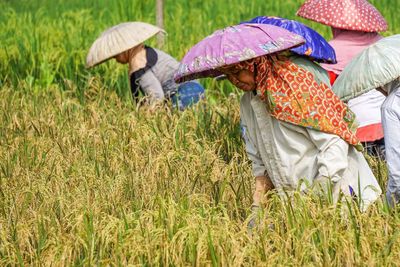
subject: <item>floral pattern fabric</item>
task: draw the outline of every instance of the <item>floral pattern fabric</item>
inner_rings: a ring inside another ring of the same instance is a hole
[[[335,51],[329,43],[316,31],[300,22],[293,20],[278,17],[266,16],[259,16],[247,21],[241,23],[248,23],[265,24],[274,25],[285,29],[291,32],[299,35],[303,37],[306,41],[303,45],[296,47],[292,48],[291,51],[299,55],[307,56],[312,60],[319,62],[332,63],[336,63],[336,56]]]
[[[249,70],[256,74],[256,83],[261,99],[266,102],[271,115],[277,119],[283,121],[324,132],[337,135],[361,151],[362,147],[355,134],[357,127],[354,114],[334,93],[329,86],[323,83],[319,84],[315,79],[313,74],[291,62],[288,58],[281,56],[279,58],[275,56],[264,56],[237,64],[235,68]]]
[[[175,81],[179,83],[195,79],[207,77],[214,77],[222,75],[218,68],[228,65],[234,64],[264,55],[275,53],[295,47],[304,43],[304,38],[299,35],[277,26],[266,24],[241,24],[227,27],[217,31],[202,40],[190,49],[181,61],[179,68],[175,75]]]

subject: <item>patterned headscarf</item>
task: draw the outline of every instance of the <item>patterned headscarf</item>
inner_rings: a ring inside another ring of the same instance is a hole
[[[355,146],[358,150],[362,150],[362,146],[355,134],[357,126],[355,122],[355,115],[334,93],[329,86],[323,83],[319,84],[315,79],[313,73],[306,70],[293,63],[286,57],[280,55],[279,59],[275,56],[263,56],[236,64],[234,69],[247,69],[255,74],[256,88],[262,100],[266,102],[269,110],[272,116],[279,120],[339,136],[348,143]]]

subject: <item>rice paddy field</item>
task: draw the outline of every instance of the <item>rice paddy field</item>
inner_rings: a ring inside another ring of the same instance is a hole
[[[240,92],[227,83],[210,80],[202,81],[207,90],[207,98],[205,102],[183,112],[166,107],[140,107],[132,103],[127,78],[127,69],[111,61],[92,70],[85,69],[85,58],[92,41],[107,27],[126,21],[141,21],[155,23],[155,1],[123,0],[0,0],[0,266],[267,266],[400,266],[400,209],[389,210],[383,201],[379,200],[364,213],[359,212],[356,201],[342,203],[348,211],[345,216],[327,197],[295,194],[291,202],[282,202],[274,194],[266,206],[260,226],[251,233],[247,231],[254,181],[240,135],[239,124],[239,106]],[[302,0],[272,1],[165,0],[165,28],[168,33],[163,49],[178,59],[194,44],[216,29],[260,15],[272,15],[293,18]],[[388,21],[390,28],[384,35],[400,33],[399,0],[374,0],[375,4]],[[368,158],[381,186],[385,188],[387,177],[385,162]],[[329,28],[300,19],[329,38]],[[156,45],[155,38],[148,43]]]

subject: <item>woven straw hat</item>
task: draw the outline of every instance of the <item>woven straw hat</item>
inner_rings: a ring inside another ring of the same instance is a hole
[[[166,33],[163,29],[147,23],[141,22],[125,22],[112,27],[103,32],[94,42],[89,50],[86,60],[86,67],[89,68],[93,67],[123,52],[144,42],[158,33]]]

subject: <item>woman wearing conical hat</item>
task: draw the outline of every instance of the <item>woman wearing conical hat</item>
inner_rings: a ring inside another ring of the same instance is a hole
[[[381,190],[375,177],[362,154],[356,149],[363,149],[355,134],[354,115],[330,88],[328,75],[325,70],[301,53],[294,54],[288,50],[304,43],[305,39],[301,36],[277,26],[266,24],[244,24],[219,29],[192,47],[182,60],[180,69],[175,77],[177,82],[181,82],[204,77],[215,77],[223,73],[232,84],[244,91],[240,105],[241,126],[247,154],[252,163],[253,174],[255,178],[255,191],[253,195],[252,216],[249,226],[254,227],[255,219],[264,195],[274,189],[283,199],[294,190],[307,192],[312,185],[324,191],[328,185],[332,190],[333,201],[338,201],[342,193],[346,195],[356,194],[360,200],[360,207],[364,210],[379,197]],[[252,41],[247,43],[247,36],[252,36]]]
[[[342,72],[335,82],[333,89],[341,99],[347,100],[368,92],[376,88],[387,97],[381,107],[382,123],[385,136],[385,153],[388,173],[388,182],[386,194],[388,202],[391,206],[400,201],[400,97],[400,84],[399,80],[400,74],[400,34],[383,38],[372,45],[365,49],[350,62]]]
[[[115,58],[118,63],[129,65],[129,75],[132,94],[136,101],[139,96],[139,92],[149,98],[150,102],[158,102],[167,99],[171,100],[175,106],[183,109],[192,104],[197,102],[204,97],[204,89],[197,81],[189,82],[179,85],[175,83],[173,77],[179,66],[179,62],[168,54],[160,50],[144,45],[145,41],[163,30],[155,26],[141,22],[130,22],[119,24],[110,28],[103,32],[99,38],[94,42],[87,56],[87,66],[92,67],[101,63],[111,58]]]
[[[306,190],[308,184],[314,185],[332,183],[333,198],[337,202],[340,191],[345,195],[356,194],[362,201],[360,208],[364,210],[380,196],[381,190],[375,177],[362,154],[356,149],[361,149],[356,136],[353,121],[354,115],[342,101],[334,94],[329,85],[329,78],[324,70],[309,59],[295,55],[283,56],[278,55],[258,58],[220,69],[234,85],[245,92],[242,98],[240,107],[241,123],[247,154],[252,163],[253,173],[256,178],[256,191],[254,192],[252,209],[257,212],[263,195],[275,188],[279,194],[284,195],[285,190],[292,190],[296,188]]]
[[[377,32],[387,31],[387,23],[377,9],[365,0],[307,0],[300,8],[297,12],[297,15],[332,27],[333,39],[328,43],[335,49],[337,61],[337,64],[321,64],[323,68],[328,71],[332,84],[348,63],[358,54],[364,49],[382,38]],[[383,150],[384,150],[383,132],[380,108],[386,98],[376,90],[373,90],[349,101],[348,105],[356,115],[360,126],[357,130],[357,136],[365,145],[369,154],[374,155],[384,156]]]

